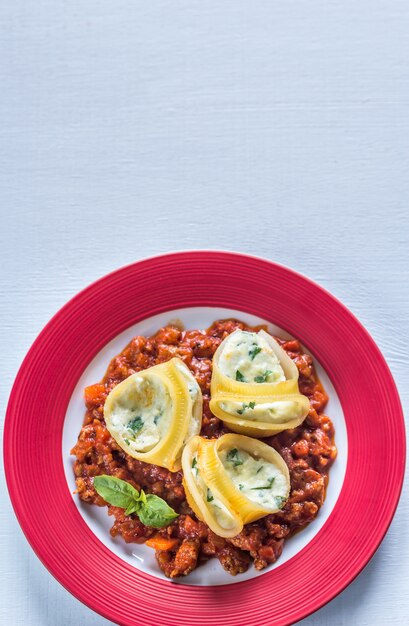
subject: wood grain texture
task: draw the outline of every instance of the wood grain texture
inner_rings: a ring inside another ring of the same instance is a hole
[[[404,0],[332,0],[271,2],[259,0],[249,3],[241,0],[138,3],[129,1],[4,0],[0,5],[0,138],[0,173],[1,205],[0,260],[1,416],[20,361],[44,324],[77,291],[110,270],[143,257],[171,250],[191,248],[221,248],[239,250],[273,259],[306,274],[336,295],[356,314],[380,346],[394,374],[405,407],[409,406],[407,379],[408,328],[409,141],[408,3]],[[28,546],[11,511],[1,479],[2,505],[0,512],[0,623],[18,626],[91,625],[109,624],[76,601],[49,575]],[[368,567],[342,595],[302,623],[309,626],[378,626],[407,623],[409,574],[408,493],[406,489],[388,535]]]

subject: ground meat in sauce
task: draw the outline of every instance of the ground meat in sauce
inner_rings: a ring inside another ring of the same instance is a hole
[[[159,531],[143,525],[135,515],[126,516],[123,509],[108,505],[108,512],[115,520],[110,532],[113,537],[120,535],[127,542],[142,543],[154,534],[178,540],[170,550],[156,551],[157,562],[166,576],[175,577],[188,574],[199,564],[213,557],[218,558],[224,569],[233,575],[245,572],[253,560],[255,568],[259,570],[276,561],[282,551],[284,540],[313,520],[324,502],[329,469],[337,454],[334,442],[334,429],[330,418],[323,414],[328,398],[316,375],[312,358],[303,352],[297,340],[284,341],[276,338],[298,366],[300,391],[309,397],[311,406],[308,416],[301,425],[264,440],[281,454],[289,468],[291,481],[290,497],[282,510],[245,526],[239,535],[231,539],[224,539],[217,536],[202,522],[197,519],[185,500],[181,472],[172,473],[166,469],[139,461],[127,455],[116,443],[106,428],[103,416],[104,402],[111,389],[130,375],[176,356],[181,357],[197,379],[203,394],[203,419],[201,435],[208,438],[218,437],[228,431],[220,420],[211,413],[209,407],[210,385],[213,354],[223,339],[237,328],[255,332],[263,326],[251,327],[236,320],[222,320],[214,323],[207,331],[193,330],[183,331],[173,325],[162,328],[152,337],[135,337],[121,353],[111,361],[103,381],[85,389],[86,414],[84,424],[72,453],[77,457],[74,466],[78,495],[83,501],[101,506],[106,504],[93,488],[93,477],[100,474],[109,474],[130,482],[134,487],[164,498],[180,515],[173,523]]]

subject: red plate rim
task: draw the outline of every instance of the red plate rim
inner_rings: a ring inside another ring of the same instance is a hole
[[[66,589],[96,612],[119,624],[153,626],[192,626],[196,624],[247,626],[288,625],[305,617],[335,597],[358,575],[377,549],[390,524],[400,496],[405,466],[405,431],[400,401],[391,373],[376,344],[358,320],[337,299],[309,279],[281,265],[252,256],[225,251],[187,251],[156,256],[119,269],[90,285],[66,304],[44,328],[29,351],[19,371],[10,396],[4,429],[4,464],[9,493],[19,523],[40,560]],[[339,499],[323,528],[303,550],[280,567],[258,578],[221,587],[199,587],[175,585],[142,573],[115,555],[94,536],[75,507],[64,476],[61,445],[63,424],[68,403],[79,377],[97,352],[116,335],[141,320],[164,311],[194,306],[226,307],[257,315],[287,330],[311,349],[330,377],[339,396],[345,416],[348,438],[348,459],[345,479]]]

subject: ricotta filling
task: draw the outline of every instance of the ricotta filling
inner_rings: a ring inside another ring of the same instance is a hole
[[[276,355],[266,340],[257,333],[244,331],[234,331],[225,341],[224,347],[220,355],[218,364],[221,373],[230,378],[240,382],[251,383],[267,383],[286,381],[284,372]]]
[[[236,448],[219,451],[219,457],[228,476],[232,481],[237,489],[245,496],[254,503],[268,510],[275,511],[283,506],[288,496],[288,486],[287,479],[277,466],[261,458],[255,458],[243,450]]]
[[[117,400],[112,410],[111,419],[112,426],[121,438],[129,447],[138,452],[150,451],[166,434],[171,422],[173,404],[168,389],[159,377],[152,375],[148,377],[134,377],[132,385],[128,385]]]
[[[232,401],[220,403],[220,408],[224,411],[236,417],[241,416],[243,420],[248,421],[260,422],[281,423],[294,419],[299,418],[303,415],[303,405],[296,400],[279,400],[266,403],[257,403],[253,401],[247,402],[240,402]]]

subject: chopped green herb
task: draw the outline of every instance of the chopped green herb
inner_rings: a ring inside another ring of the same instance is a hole
[[[207,491],[207,502],[210,502],[214,500],[214,498],[210,490],[208,488]]]
[[[275,496],[276,504],[278,508],[282,508],[287,499],[286,497],[280,496]]]
[[[243,382],[245,382],[245,378],[241,372],[239,371],[241,370],[236,370],[236,381]]]
[[[258,474],[263,468],[263,466],[260,466],[257,471],[256,474]]]
[[[242,415],[245,411],[247,408],[254,409],[254,408],[256,404],[254,401],[252,401],[247,404],[243,402],[242,404],[242,408],[237,410],[236,412],[240,415]]]
[[[258,344],[254,344],[250,347],[249,351],[249,355],[252,361],[253,359],[254,361],[255,356],[257,356],[257,354],[261,352],[262,348],[257,345]]]
[[[129,439],[125,438],[124,439],[125,442],[129,447],[130,443]]]
[[[273,373],[272,372],[271,370],[266,370],[264,373],[255,377],[254,380],[257,383],[264,383],[266,382],[269,375]]]
[[[238,451],[236,448],[232,448],[227,454],[227,460],[232,463],[234,467],[236,467],[243,464],[243,461],[240,459]]]
[[[197,466],[197,460],[195,457],[192,462],[191,467],[194,468]]]
[[[275,479],[275,477],[271,477],[273,478],[268,479],[268,485],[267,485],[256,487],[250,489],[254,490],[263,490],[270,489],[272,486]]]
[[[244,486],[244,485],[240,483],[238,486],[239,486],[239,490],[243,490]]]
[[[139,432],[142,428],[144,424],[143,420],[140,416],[136,416],[136,417],[130,420],[127,425],[127,428],[131,430],[136,433],[137,432]]]

